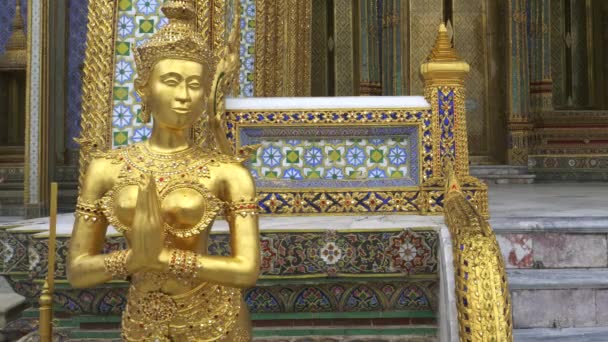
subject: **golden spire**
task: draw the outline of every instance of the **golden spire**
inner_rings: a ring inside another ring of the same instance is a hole
[[[456,176],[452,163],[447,163],[447,175],[446,190],[445,190],[447,195],[448,194],[454,192],[461,192],[461,188]]]
[[[452,46],[448,33],[446,26],[442,23],[439,27],[439,31],[433,48],[429,57],[429,61],[434,62],[439,62],[456,61],[460,60],[455,49]]]
[[[5,53],[0,56],[0,69],[25,69],[27,57],[26,51],[27,47],[27,41],[24,30],[23,21],[20,8],[20,1],[16,1],[16,11],[12,23],[12,34],[7,43]]]

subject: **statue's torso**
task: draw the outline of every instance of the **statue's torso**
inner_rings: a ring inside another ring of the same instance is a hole
[[[156,182],[161,216],[164,224],[165,242],[167,247],[194,251],[202,255],[207,254],[207,244],[211,227],[218,213],[223,209],[224,203],[219,199],[220,185],[218,173],[223,163],[230,161],[229,157],[215,154],[208,154],[196,147],[183,152],[165,155],[150,153],[143,144],[137,144],[110,152],[105,156],[113,164],[108,170],[111,174],[112,181],[101,201],[102,210],[109,223],[125,236],[128,243],[130,242],[137,203],[138,185],[143,174],[152,174]],[[159,290],[169,294],[179,294],[188,291],[198,284],[185,284],[165,275],[153,274],[136,274],[132,276],[132,283],[144,290]]]
[[[102,211],[109,223],[125,236],[127,243],[131,242],[138,194],[138,185],[142,174],[151,174],[156,182],[161,216],[164,222],[165,240],[167,247],[193,251],[200,255],[207,255],[207,244],[212,224],[225,205],[220,199],[222,188],[221,172],[225,163],[235,162],[233,158],[224,155],[210,154],[196,147],[183,152],[165,155],[150,153],[142,143],[105,153],[100,157],[107,160],[107,173],[104,179],[106,191],[100,201]],[[159,336],[171,336],[175,340],[198,340],[249,341],[249,316],[240,290],[223,286],[198,282],[186,282],[176,279],[170,273],[154,272],[141,272],[132,275],[127,308],[122,319],[123,335],[124,340],[147,340],[153,330]],[[163,322],[164,316],[173,317]]]

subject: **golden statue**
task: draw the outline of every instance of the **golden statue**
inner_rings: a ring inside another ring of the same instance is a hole
[[[130,279],[128,302],[122,318],[122,339],[128,341],[248,341],[251,337],[250,319],[239,289],[255,285],[259,272],[259,234],[254,182],[248,170],[241,163],[243,159],[233,156],[221,130],[221,108],[217,108],[217,99],[223,96],[222,77],[233,73],[238,67],[238,51],[228,48],[215,70],[210,70],[211,58],[200,34],[196,29],[196,16],[192,0],[169,0],[162,9],[170,22],[136,51],[138,78],[134,85],[142,100],[142,117],[154,117],[151,137],[147,141],[124,148],[97,153],[88,166],[80,191],[70,245],[68,268],[68,278],[73,287],[90,287],[116,279]],[[232,256],[207,256],[207,245],[210,230],[215,218],[222,210],[230,228]],[[217,149],[207,150],[193,144],[191,137],[193,125],[205,111]],[[125,235],[129,249],[102,254],[108,223]],[[232,29],[228,47],[238,39],[237,29]]]

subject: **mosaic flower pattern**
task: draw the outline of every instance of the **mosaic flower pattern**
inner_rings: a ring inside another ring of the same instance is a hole
[[[134,18],[130,17],[126,15],[122,15],[119,19],[117,24],[118,26],[118,33],[120,38],[124,38],[132,34],[135,27],[134,22]]]
[[[114,108],[113,113],[113,124],[115,127],[122,128],[130,124],[131,121],[133,117],[132,113],[130,111],[130,107],[128,107],[124,105],[119,105]]]
[[[124,60],[119,60],[117,63],[115,70],[115,80],[116,80],[121,84],[123,84],[128,81],[131,80],[134,72],[132,65],[128,62]]]
[[[262,232],[260,238],[261,276],[301,276],[305,275],[326,276],[333,276],[337,274],[357,274],[394,275],[404,273],[406,267],[409,274],[428,275],[437,273],[438,262],[437,258],[438,240],[437,232],[433,230],[418,230],[406,229],[398,231],[379,230],[353,231],[276,232]],[[19,252],[12,257],[13,263],[21,270],[30,271],[30,276],[35,279],[42,278],[46,275],[48,260],[47,240],[31,238],[27,252],[18,240],[8,240],[12,249]],[[229,234],[211,234],[208,249],[210,255],[229,255],[231,251]],[[57,279],[65,279],[69,237],[59,237],[57,244],[57,265],[55,274]],[[108,237],[103,252],[107,252],[126,248],[126,243],[123,237]],[[26,238],[28,234],[13,234]]]
[[[374,144],[369,139],[319,139],[279,140],[267,138],[261,141],[262,147],[250,165],[250,169],[254,170],[258,178],[265,179],[274,179],[279,175],[284,175],[283,178],[298,179],[326,179],[330,180],[353,179],[380,179],[401,178],[408,175],[409,168],[408,151],[412,146],[416,147],[406,136],[394,138],[388,138]]]
[[[255,17],[256,13],[255,8],[255,0],[240,0],[241,7],[243,10],[241,16],[240,29],[241,27],[241,47],[240,51],[241,63],[240,73],[239,77],[240,81],[240,96],[249,97],[254,96],[254,81],[255,47]]]
[[[113,147],[118,147],[145,140],[149,137],[151,124],[143,124],[138,114],[139,106],[139,100],[134,89],[134,80],[136,76],[134,57],[134,49],[142,44],[165,25],[169,22],[160,11],[163,0],[117,0],[118,11],[116,48],[115,46],[116,62],[114,73],[114,93],[112,125]],[[255,26],[255,0],[240,0],[243,10],[241,14],[241,43],[240,96],[253,96],[253,90]],[[283,175],[285,170],[279,170],[277,176]]]
[[[342,257],[342,252],[340,248],[333,242],[329,242],[325,244],[325,245],[320,251],[320,256],[327,265],[332,265],[337,263]]]
[[[281,163],[283,156],[280,150],[274,146],[270,146],[264,149],[263,150],[261,156],[262,163],[266,166],[273,167],[278,165]]]
[[[139,12],[144,14],[145,15],[157,14],[156,13],[159,5],[157,1],[155,0],[138,0],[137,3],[137,7]]]
[[[306,149],[305,154],[305,161],[308,165],[313,167],[319,165],[321,162],[323,157],[323,153],[321,149],[317,147],[312,147],[314,148]]]

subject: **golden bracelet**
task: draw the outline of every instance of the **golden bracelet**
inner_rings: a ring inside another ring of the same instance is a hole
[[[86,221],[90,220],[94,222],[103,218],[103,214],[98,201],[92,202],[87,201],[79,197],[77,201],[75,213],[76,218],[82,217]]]
[[[198,255],[191,251],[184,250],[178,249],[174,249],[172,252],[169,264],[169,272],[176,276],[177,279],[187,283],[190,282],[196,278],[198,269],[200,266],[198,262]]]
[[[104,258],[104,266],[106,273],[111,274],[113,279],[122,280],[126,279],[128,275],[127,264],[127,259],[130,252],[129,250],[120,250],[106,255]]]
[[[258,215],[259,206],[257,201],[239,201],[237,202],[232,202],[226,203],[225,211],[226,217],[234,217],[238,215],[245,217],[249,215],[254,216]]]

